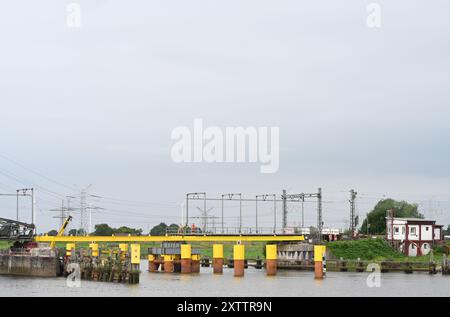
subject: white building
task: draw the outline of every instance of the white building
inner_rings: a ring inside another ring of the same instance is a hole
[[[427,255],[435,244],[439,244],[444,241],[443,234],[443,225],[435,225],[435,221],[415,218],[396,218],[386,217],[386,239],[396,248],[401,252],[408,256],[414,256]]]

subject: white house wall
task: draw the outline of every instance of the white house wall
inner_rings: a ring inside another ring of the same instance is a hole
[[[409,225],[408,241],[409,240],[419,240],[419,225]],[[420,240],[424,240],[423,238]]]
[[[393,227],[394,233],[394,240],[405,240],[406,238],[406,221],[400,220],[396,220],[394,219]],[[387,223],[388,225],[388,233],[387,235],[388,239],[392,239],[392,235],[391,231],[392,227],[392,223],[389,219]],[[396,228],[398,229],[398,233],[396,233]]]
[[[415,244],[410,244],[409,247],[409,253],[408,251],[409,256],[413,256],[411,257],[417,256],[417,246],[416,248]]]
[[[432,225],[422,225],[421,234],[421,240],[429,240],[429,241],[433,240],[433,229]]]
[[[441,228],[434,228],[434,239],[439,240],[441,237]]]
[[[430,243],[423,243],[422,247],[421,248],[422,255],[427,255],[429,254],[431,250],[431,246]]]

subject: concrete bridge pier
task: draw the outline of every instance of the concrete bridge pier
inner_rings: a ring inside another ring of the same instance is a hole
[[[224,262],[223,249],[223,245],[221,244],[214,244],[213,247],[213,273],[216,274],[223,274],[223,266]]]
[[[182,244],[181,247],[181,273],[186,274],[191,272],[192,261],[191,246],[190,244]]]
[[[266,245],[266,274],[269,276],[275,276],[277,273],[277,246],[275,245]]]
[[[245,246],[241,244],[237,244],[235,245],[234,246],[233,252],[234,266],[234,276],[236,277],[240,277],[244,276],[245,264]]]

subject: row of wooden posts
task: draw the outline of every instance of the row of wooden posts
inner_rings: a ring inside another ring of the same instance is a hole
[[[63,263],[64,265],[62,274],[66,276],[77,271],[71,264],[78,264],[79,270],[80,278],[86,280],[125,283],[134,284],[139,283],[140,263],[140,244],[132,244],[129,248],[129,244],[119,244],[119,248],[111,248],[104,250],[100,250],[99,245],[95,243],[89,244],[89,250],[81,249],[76,251],[76,246],[73,242],[66,244],[66,255]]]

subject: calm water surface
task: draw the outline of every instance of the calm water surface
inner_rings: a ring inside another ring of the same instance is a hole
[[[280,271],[276,277],[267,277],[264,270],[247,269],[243,278],[234,278],[232,269],[224,269],[224,275],[212,275],[212,268],[202,268],[201,273],[196,275],[189,275],[154,273],[146,272],[147,263],[142,261],[141,268],[140,285],[128,285],[98,282],[82,281],[81,288],[68,288],[64,278],[37,278],[0,276],[0,296],[160,296],[164,297],[183,296],[215,296],[219,297],[238,296],[293,296],[297,297],[310,296],[351,296],[355,297],[366,296],[450,296],[450,276],[435,275],[431,276],[425,273],[406,274],[402,273],[389,273],[381,275],[381,288],[369,288],[365,282],[369,273],[328,273],[326,279],[318,281],[313,278],[313,272],[291,271]]]

